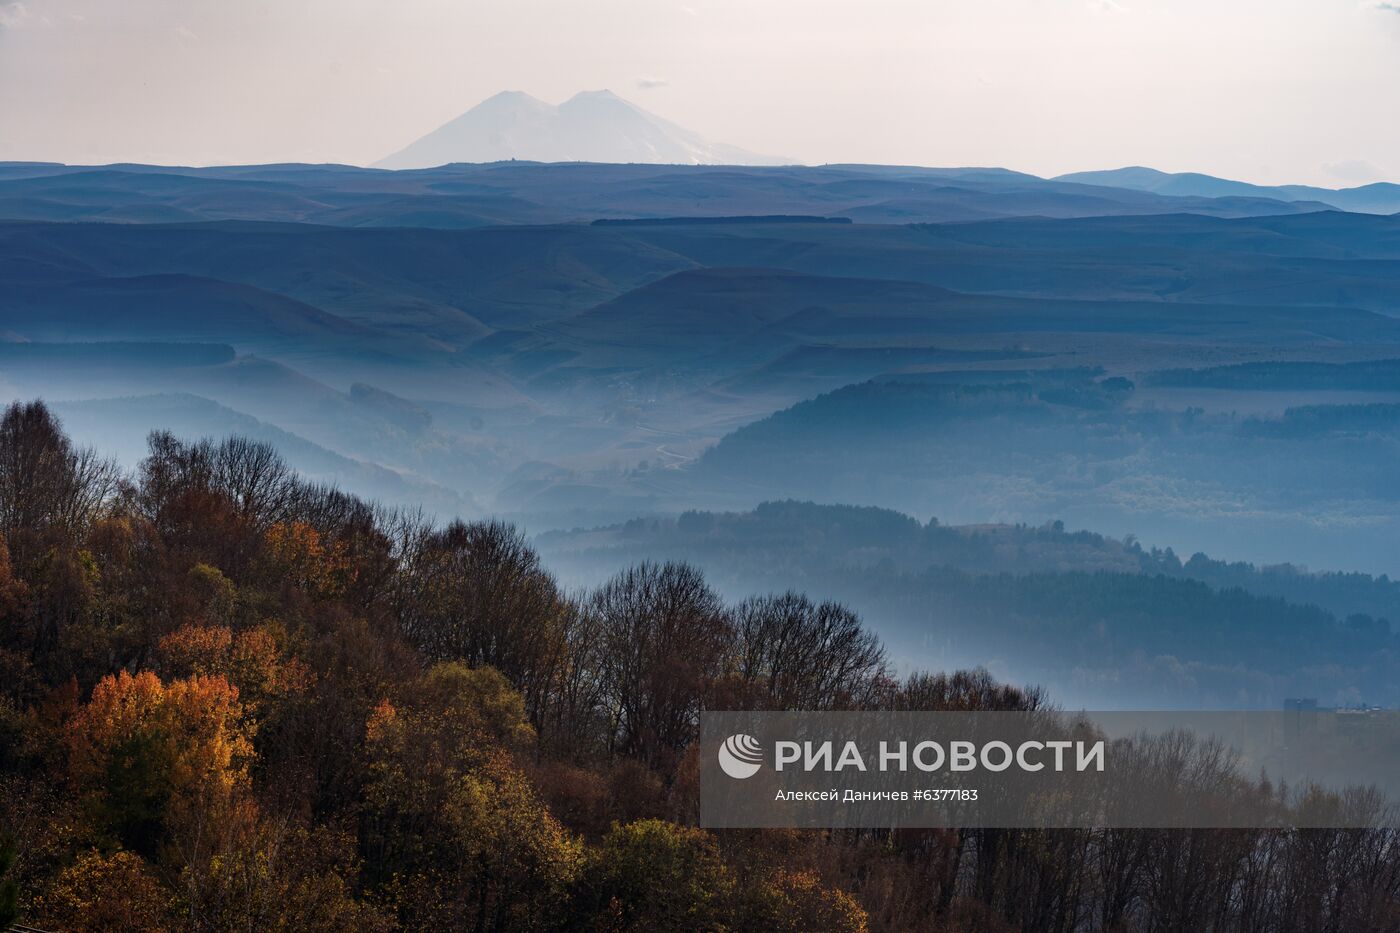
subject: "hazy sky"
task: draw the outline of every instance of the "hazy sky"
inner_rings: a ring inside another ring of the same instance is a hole
[[[933,165],[999,165],[1044,174],[1140,163],[1260,181],[1347,185],[1400,177],[1400,0],[590,0],[0,0],[0,159],[201,164],[283,161],[374,162],[501,89],[522,90],[556,103],[583,89],[607,88],[716,141],[811,162],[858,161]]]

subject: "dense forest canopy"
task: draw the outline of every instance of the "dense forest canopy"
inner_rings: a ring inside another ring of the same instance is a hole
[[[727,603],[692,565],[642,561],[579,594],[564,591],[517,528],[497,522],[437,524],[299,479],[271,446],[242,439],[191,442],[157,432],[133,475],[70,441],[51,412],[41,402],[11,405],[0,428],[0,920],[66,930],[258,929],[693,930],[1393,930],[1400,922],[1400,846],[1391,830],[1125,831],[962,830],[709,832],[696,826],[696,720],[701,709],[1037,709],[1051,701],[1042,691],[999,684],[983,671],[894,673],[884,648],[849,607],[789,591]],[[1006,589],[1009,598],[1048,599],[1033,575]],[[1248,791],[1265,799],[1285,792],[1260,782]]]

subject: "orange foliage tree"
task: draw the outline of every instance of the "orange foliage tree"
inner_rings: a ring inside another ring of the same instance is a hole
[[[222,676],[196,676],[166,684],[150,671],[133,675],[124,671],[104,678],[68,726],[70,776],[92,807],[98,834],[109,834],[138,853],[153,855],[172,818],[231,819],[239,793],[246,787],[251,749],[251,728],[244,720],[237,689]]]
[[[239,699],[246,717],[257,718],[266,705],[303,692],[310,687],[313,677],[307,665],[288,651],[286,632],[273,621],[235,632],[226,626],[187,625],[161,638],[156,648],[163,670],[175,677],[206,676],[222,676],[237,688]]]
[[[275,574],[291,585],[314,596],[325,598],[340,595],[354,580],[354,568],[342,543],[326,544],[317,530],[305,522],[276,522],[269,527],[264,536],[268,562]]]

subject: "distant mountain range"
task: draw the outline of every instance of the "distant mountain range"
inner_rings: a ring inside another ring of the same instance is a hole
[[[1118,215],[1192,214],[1234,218],[1309,213],[1333,209],[1329,202],[1249,195],[1220,197],[1168,195],[1127,187],[1059,181],[996,168],[929,168],[873,165],[771,166],[507,162],[454,163],[430,169],[397,172],[338,165],[280,165],[195,168],[139,165],[69,166],[40,163],[0,163],[0,219],[137,224],[142,225],[232,220],[310,223],[323,226],[459,229],[623,219],[767,217],[801,215],[848,219],[857,224],[947,223],[1017,217],[1073,218]],[[390,240],[400,249],[406,238],[395,233]]]
[[[759,155],[734,146],[712,143],[693,132],[661,118],[605,90],[579,93],[557,107],[518,91],[505,91],[484,101],[443,126],[376,164],[378,168],[401,169],[428,168],[450,163],[507,161],[746,165],[789,165],[793,160]]]
[[[1384,182],[1346,189],[1332,189],[1302,185],[1263,186],[1196,173],[1166,173],[1152,168],[1136,166],[1104,171],[1077,172],[1060,176],[1053,180],[1081,184],[1122,188],[1170,196],[1218,198],[1227,197],[1267,198],[1288,201],[1316,201],[1345,211],[1385,214],[1400,213],[1400,185]]]
[[[460,163],[529,162],[551,163],[568,162],[716,166],[775,166],[796,164],[794,159],[760,155],[732,145],[711,142],[694,132],[662,118],[606,90],[582,92],[555,106],[518,90],[498,93],[372,166],[384,169],[423,169]],[[1264,186],[1197,173],[1170,173],[1134,165],[1118,169],[1072,173],[1045,180],[994,169],[959,169],[953,173],[965,180],[983,175],[1003,184],[1015,178],[1042,184],[1063,183],[1084,187],[1055,193],[1090,195],[1089,189],[1118,189],[1174,198],[1218,200],[1211,213],[1230,206],[1245,215],[1297,210],[1333,208],[1353,212],[1388,214],[1400,212],[1400,185],[1384,182],[1341,190],[1303,185]],[[873,166],[840,166],[870,171]],[[910,173],[891,165],[886,171]]]

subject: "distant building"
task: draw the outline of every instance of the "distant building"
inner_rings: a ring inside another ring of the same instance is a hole
[[[1285,735],[1290,739],[1295,738],[1305,731],[1311,731],[1316,728],[1316,714],[1318,710],[1318,702],[1316,698],[1285,698],[1284,703],[1284,710],[1287,714],[1284,722]]]

